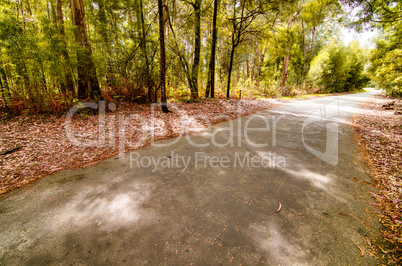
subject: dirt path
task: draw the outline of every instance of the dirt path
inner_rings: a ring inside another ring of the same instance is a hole
[[[348,121],[362,100],[377,92],[359,94],[321,98],[285,104],[249,117],[223,123],[188,137],[163,141],[126,155],[124,159],[110,159],[90,168],[59,172],[44,179],[28,188],[10,193],[0,201],[0,264],[9,265],[33,264],[37,265],[52,264],[138,264],[215,265],[219,264],[318,265],[375,264],[364,243],[366,238],[378,232],[379,225],[366,202],[371,180],[366,174]]]

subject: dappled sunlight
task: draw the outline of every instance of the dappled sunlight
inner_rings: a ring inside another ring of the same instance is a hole
[[[276,109],[278,110],[270,110],[262,111],[261,114],[274,115],[275,115],[282,116],[280,115],[295,117],[305,117],[309,110],[301,110],[305,112],[303,113],[295,113],[291,111],[280,110]],[[290,104],[286,104],[289,106],[294,106],[294,103]]]
[[[281,232],[280,227],[274,222],[270,221],[265,225],[259,225],[251,224],[249,227],[249,232],[257,247],[258,247],[268,254],[266,255],[274,260],[274,261],[283,265],[309,265],[306,261],[308,256],[308,252],[303,250],[293,241],[291,242],[284,238],[284,236]]]
[[[326,190],[330,189],[328,187],[332,181],[334,179],[325,175],[313,172],[306,169],[298,170],[284,169],[285,172],[299,179],[305,180],[309,182],[315,187],[321,189]]]
[[[145,210],[143,206],[150,195],[150,187],[142,183],[136,182],[122,189],[112,190],[104,185],[91,189],[89,189],[79,195],[69,203],[65,204],[62,208],[55,210],[56,214],[53,218],[54,220],[50,222],[53,231],[63,227],[74,225],[75,228],[93,223],[94,226],[98,226],[100,230],[111,231],[115,231],[130,225],[144,223],[150,223],[155,215],[154,211]]]

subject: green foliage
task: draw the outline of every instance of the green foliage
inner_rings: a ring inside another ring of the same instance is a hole
[[[361,90],[369,81],[364,72],[364,64],[365,62],[362,51],[358,48],[356,42],[347,48],[340,43],[333,41],[327,46],[323,48],[317,56],[313,59],[310,70],[308,74],[308,78],[314,86],[322,87],[324,91],[332,93],[337,92],[345,92],[357,90]]]
[[[215,87],[217,96],[225,94],[231,68],[231,97],[238,97],[241,88],[243,97],[279,97],[283,95],[297,95],[307,93],[306,77],[310,70],[311,62],[329,61],[327,70],[339,65],[342,70],[331,72],[338,79],[327,79],[328,91],[348,90],[353,87],[360,88],[363,81],[361,74],[362,66],[360,54],[355,56],[341,49],[336,50],[325,59],[322,54],[315,58],[335,34],[339,16],[343,12],[338,1],[326,0],[251,1],[221,0],[217,21],[218,28]],[[66,99],[75,95],[78,89],[83,46],[76,39],[77,27],[72,24],[70,1],[58,1],[28,0],[24,1],[0,0],[0,93],[1,105],[12,107],[15,98],[34,99],[39,103],[46,100],[49,95],[65,95]],[[147,0],[84,1],[86,30],[92,54],[96,76],[105,97],[111,100],[122,101],[151,102],[159,100],[159,29],[157,21],[158,14],[154,2]],[[211,46],[213,5],[211,1],[168,1],[166,28],[166,64],[167,95],[172,98],[183,99],[190,97],[190,87],[198,87],[199,95],[203,95],[206,85]],[[200,42],[196,41],[198,26],[194,4],[200,5]],[[314,65],[314,85],[323,86],[324,80],[318,81],[319,69]],[[196,56],[196,44],[200,44],[200,57]],[[232,57],[233,43],[236,49]],[[347,56],[347,65],[342,61]],[[348,69],[347,75],[341,71]]]
[[[402,0],[395,0],[391,1],[387,0],[342,0],[342,2],[358,11],[351,24],[353,26],[359,30],[367,26],[382,28],[387,26],[386,25],[397,23],[402,19]]]
[[[370,58],[371,65],[369,71],[372,80],[376,82],[378,87],[386,90],[387,94],[394,96],[401,96],[402,86],[402,77],[401,73],[402,69],[402,31],[401,27],[402,23],[398,22],[385,28],[383,33],[377,40],[375,49],[371,51]]]

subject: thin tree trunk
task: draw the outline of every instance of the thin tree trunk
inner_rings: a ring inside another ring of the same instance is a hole
[[[286,48],[286,54],[284,58],[283,70],[282,79],[281,87],[284,87],[287,81],[288,76],[288,72],[289,58],[290,58],[289,54],[290,52],[290,48]]]
[[[47,90],[47,84],[45,76],[45,73],[43,65],[43,61],[39,58],[38,59],[39,65],[41,72],[42,85],[44,86],[45,90]]]
[[[140,12],[141,33],[141,39],[140,44],[143,55],[145,62],[145,77],[147,85],[148,94],[148,98],[149,102],[152,102],[152,84],[149,67],[149,59],[147,54],[146,37],[145,20],[144,15],[143,4],[143,0],[139,0]],[[157,101],[157,99],[154,100]]]
[[[256,80],[256,86],[258,90],[259,86],[259,78],[261,74],[261,64],[263,59],[263,55],[261,55],[261,51],[259,46],[258,48],[257,53],[257,72],[255,80]]]
[[[159,30],[160,52],[160,79],[161,97],[162,111],[165,113],[169,112],[168,107],[167,109],[166,92],[166,68],[165,47],[164,35],[165,33],[165,8],[163,2],[162,4],[162,0],[158,0],[159,23]]]
[[[5,103],[4,90],[4,89],[1,77],[0,75],[0,96],[3,100]]]
[[[72,73],[70,57],[69,56],[67,46],[65,35],[64,22],[62,6],[62,4],[61,0],[56,0],[56,5],[57,15],[55,15],[56,20],[55,22],[62,38],[61,38],[63,45],[62,49],[61,54],[64,60],[63,65],[64,72],[65,78],[65,87],[66,87],[63,92],[69,92],[74,95],[75,94],[75,90],[74,81]]]
[[[10,98],[8,88],[6,87],[6,83],[7,85],[8,86],[6,78],[4,78],[5,81],[3,85],[2,76],[3,76],[2,72],[4,71],[0,65],[0,96],[3,100],[5,106],[7,109],[8,103]]]
[[[302,80],[304,84],[305,71],[306,65],[306,56],[307,52],[305,40],[305,30],[304,21],[300,22],[302,23],[302,31],[303,39],[302,43],[303,47],[303,59],[302,76]]]
[[[77,50],[78,70],[78,98],[83,99],[90,97],[98,97],[101,93],[92,56],[91,47],[88,38],[87,31],[85,23],[85,12],[83,2],[83,0],[70,0],[72,15],[72,19],[73,25],[77,27],[76,30],[76,41],[82,46]]]
[[[105,7],[105,1],[103,0],[99,0],[97,1],[99,9],[98,7],[99,26],[97,30],[100,34],[103,40],[105,53],[108,55],[107,66],[107,79],[106,77],[107,85],[108,87],[112,87],[116,85],[115,78],[115,69],[111,59],[113,56],[112,45],[110,35],[111,34],[107,27],[108,20],[106,16]],[[88,29],[89,31],[89,27],[88,25]]]
[[[256,59],[254,56],[252,61],[251,76],[251,80],[254,81],[255,79],[255,75],[256,63]]]
[[[195,0],[195,2],[193,6],[194,8],[195,18],[194,33],[195,31],[194,59],[191,74],[191,80],[190,84],[191,92],[191,98],[194,99],[198,99],[199,95],[198,94],[198,82],[199,66],[200,62],[201,42],[201,6],[202,0]]]
[[[282,79],[281,87],[284,87],[286,84],[288,76],[288,70],[290,54],[290,43],[286,49],[286,54],[284,58],[283,70]],[[288,33],[293,23],[293,19],[292,17],[288,23],[287,27],[287,31]]]
[[[20,7],[21,15],[23,19],[24,31],[26,31],[26,20],[24,11],[23,2],[22,0],[18,3],[17,1],[17,5]]]
[[[23,54],[23,52],[21,48],[19,47],[17,47],[18,53],[19,51],[19,56],[17,64],[17,70],[22,78],[23,76],[23,81],[26,89],[28,89],[30,85],[31,82],[30,81],[27,69],[24,59],[22,58]]]
[[[0,79],[2,79],[2,83],[3,91],[2,93],[3,99],[5,101],[6,105],[7,103],[10,98],[10,93],[9,86],[6,73],[3,67],[1,65],[0,67]]]
[[[215,68],[216,54],[217,34],[217,17],[219,5],[219,0],[214,0],[214,6],[213,23],[212,38],[211,55],[209,67],[208,78],[205,97],[207,98],[209,97],[214,98],[215,84]]]
[[[236,45],[236,7],[236,3],[234,3],[233,10],[233,32],[231,37],[232,45],[231,50],[229,67],[228,72],[227,92],[226,98],[229,99],[230,97],[230,96],[231,76],[232,72],[234,56]],[[239,33],[241,29],[241,24],[240,26]],[[241,21],[243,19],[242,15],[241,17]],[[243,11],[242,14],[243,16]]]
[[[227,94],[226,98],[229,99],[230,97],[230,91],[231,81],[231,77],[233,65],[234,55],[235,51],[235,47],[233,44],[232,46],[230,58],[230,62],[228,72],[228,77],[227,90]]]
[[[314,41],[316,28],[314,25],[312,28],[311,42],[310,51],[311,56],[313,57],[314,51]]]

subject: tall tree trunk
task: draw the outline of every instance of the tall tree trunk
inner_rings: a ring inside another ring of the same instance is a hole
[[[18,46],[17,45],[18,56],[19,54],[16,65],[17,67],[17,71],[19,75],[19,76],[23,78],[23,84],[26,86],[21,88],[23,89],[29,89],[31,82],[28,73],[25,61],[23,58],[23,50]]]
[[[70,58],[68,53],[67,44],[65,36],[64,21],[63,15],[62,4],[61,0],[56,0],[56,9],[57,13],[55,15],[55,22],[60,34],[62,38],[61,38],[63,46],[62,49],[61,54],[64,60],[63,65],[64,72],[65,78],[65,88],[62,87],[62,89],[63,93],[68,92],[69,92],[74,95],[75,91],[74,80],[71,67],[71,63]]]
[[[231,38],[232,45],[231,50],[230,56],[230,60],[228,72],[227,92],[226,98],[228,99],[231,97],[230,96],[231,76],[232,72],[234,56],[235,51],[236,47],[236,29],[237,31],[236,24],[236,3],[235,1],[233,8],[233,18],[232,22],[233,30]],[[241,28],[241,26],[239,31],[240,33]],[[243,18],[241,17],[240,19],[242,20]]]
[[[195,34],[194,39],[195,37],[194,52],[194,59],[191,74],[191,80],[190,84],[191,92],[191,98],[194,99],[198,99],[199,95],[198,94],[198,82],[199,66],[200,62],[201,42],[201,6],[202,0],[195,0],[195,2],[193,6],[194,8],[195,17],[195,21],[194,30]]]
[[[0,80],[2,80],[2,88],[3,88],[2,93],[3,101],[4,99],[6,106],[10,98],[10,93],[9,86],[6,73],[3,67],[1,65],[0,68]]]
[[[305,30],[304,21],[301,22],[302,26],[302,31],[303,39],[302,43],[303,47],[303,58],[302,75],[302,80],[304,84],[305,71],[306,65],[306,58],[307,52],[305,38]]]
[[[251,71],[251,80],[254,81],[255,79],[255,73],[256,66],[257,62],[256,64],[256,59],[257,58],[253,57]]]
[[[111,58],[114,58],[112,48],[111,38],[111,34],[107,27],[108,19],[106,16],[105,5],[105,0],[97,0],[98,6],[99,27],[97,29],[103,40],[104,45],[102,50],[107,54],[107,77],[106,79],[108,87],[111,87],[116,86],[115,72],[115,68]]]
[[[40,58],[36,58],[39,59],[36,61],[38,61],[41,72],[42,85],[43,85],[45,90],[47,90],[47,84],[45,76],[44,65],[43,67],[43,62]]]
[[[263,59],[264,55],[261,54],[261,50],[259,46],[258,48],[257,53],[257,71],[255,81],[256,79],[256,86],[258,90],[259,86],[259,78],[261,74],[261,66]]]
[[[4,93],[4,89],[1,77],[0,75],[0,97],[4,100],[2,101],[6,102],[5,99]]]
[[[312,28],[311,40],[310,53],[313,58],[314,50],[314,43],[316,28],[314,25]]]
[[[94,65],[91,48],[88,38],[87,31],[85,23],[85,12],[83,2],[83,0],[70,0],[71,9],[72,15],[72,21],[74,26],[76,26],[76,41],[82,46],[77,50],[78,72],[78,98],[83,99],[90,97],[95,97],[100,96],[101,92],[96,74],[96,70]]]
[[[284,58],[283,70],[282,79],[281,87],[284,87],[286,84],[288,76],[288,69],[289,61],[290,55],[289,57],[290,50],[289,46],[287,49],[286,47],[286,54]]]
[[[208,74],[208,80],[207,84],[205,97],[207,98],[209,97],[214,98],[215,84],[215,67],[216,55],[217,33],[217,17],[219,5],[219,0],[214,0],[214,6],[213,23],[212,36],[211,55]]]
[[[161,99],[162,111],[165,113],[169,112],[168,107],[167,109],[166,92],[166,68],[165,47],[164,35],[165,33],[165,10],[164,3],[162,3],[162,0],[158,0],[159,23],[159,30],[160,52],[160,81],[161,95]]]
[[[147,52],[147,47],[146,42],[147,42],[146,38],[147,32],[146,34],[145,22],[143,4],[143,0],[139,0],[139,6],[140,10],[139,15],[140,15],[139,20],[141,25],[140,26],[140,30],[141,34],[140,39],[140,45],[144,59],[145,63],[145,75],[144,77],[146,81],[148,93],[148,98],[149,102],[152,102],[152,84],[149,66],[149,60]],[[157,101],[157,99],[154,100]]]
[[[290,54],[290,43],[288,43],[288,47],[286,49],[286,54],[284,58],[283,70],[281,87],[284,87],[286,84],[288,76],[288,70]],[[288,33],[291,28],[293,23],[293,16],[288,23],[287,26],[287,31]]]
[[[230,57],[230,62],[228,72],[228,77],[227,90],[227,94],[226,98],[229,99],[230,97],[230,92],[231,80],[231,76],[232,72],[233,64],[235,49],[236,48],[233,44],[232,47]]]

